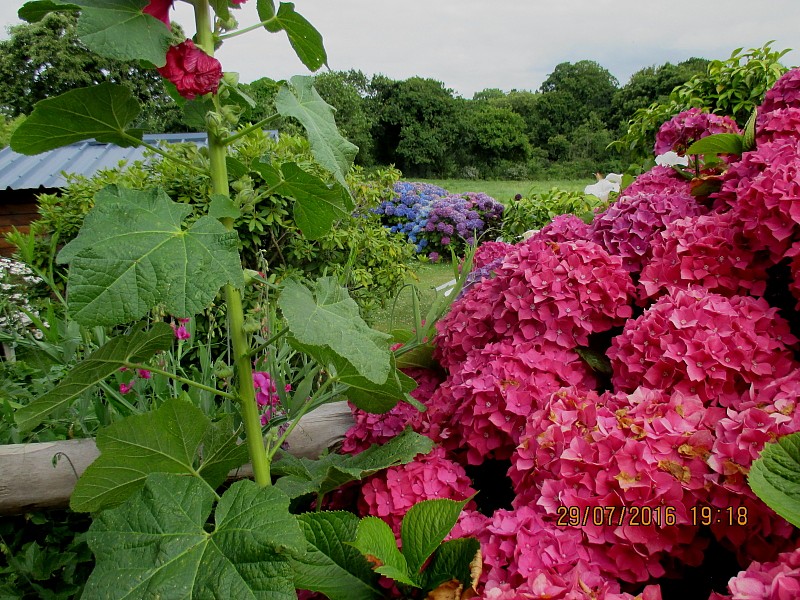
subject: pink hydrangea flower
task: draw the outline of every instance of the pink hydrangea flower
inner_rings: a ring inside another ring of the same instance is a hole
[[[787,72],[778,79],[771,89],[766,92],[764,100],[759,108],[759,113],[764,114],[769,113],[782,108],[800,108],[800,69],[792,69]]]
[[[479,245],[474,255],[472,269],[480,269],[500,258],[504,257],[513,249],[514,245],[503,242],[497,242],[487,241]]]
[[[171,46],[167,52],[165,66],[158,68],[159,73],[174,84],[181,95],[188,99],[193,99],[197,96],[217,92],[222,75],[222,67],[218,60],[208,55],[195,45],[191,40],[187,40],[175,46]]]
[[[800,548],[780,554],[773,562],[761,562],[755,561],[728,582],[729,595],[713,594],[710,600],[793,600],[800,597]]]
[[[685,154],[687,148],[694,142],[711,134],[726,133],[740,133],[740,129],[734,120],[729,117],[716,115],[702,112],[700,108],[693,108],[680,113],[662,125],[656,136],[654,152],[657,156],[673,150],[681,155]]]

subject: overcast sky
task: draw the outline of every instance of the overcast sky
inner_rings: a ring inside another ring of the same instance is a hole
[[[415,76],[435,78],[465,98],[485,88],[536,90],[557,64],[587,59],[597,61],[624,84],[632,73],[644,67],[696,57],[725,60],[737,47],[758,47],[774,39],[773,49],[797,48],[782,59],[787,66],[800,65],[800,0],[734,0],[684,3],[637,0],[493,0],[295,0],[296,9],[323,34],[331,70],[359,69],[368,75],[381,73],[397,80]],[[259,30],[228,41],[218,54],[225,70],[239,72],[244,83],[267,75],[275,80],[309,72],[293,55],[284,35]],[[16,12],[22,1],[6,0],[0,7],[0,20],[5,28],[18,22]],[[189,5],[178,1],[173,17],[188,31],[194,32]],[[257,22],[255,0],[251,0],[236,13],[243,27]]]

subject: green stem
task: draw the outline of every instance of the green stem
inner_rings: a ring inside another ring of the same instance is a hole
[[[124,132],[122,136],[136,144],[143,146],[157,154],[175,163],[185,167],[195,172],[205,175],[207,171],[190,163],[182,160],[171,154],[161,149],[154,145],[134,137]]]
[[[196,388],[201,390],[210,392],[218,396],[231,400],[236,400],[237,396],[207,385],[196,382],[160,368],[136,363],[124,363],[127,368],[145,370],[165,376],[176,381]]]
[[[272,460],[275,454],[280,448],[289,436],[293,430],[299,423],[301,419],[315,403],[314,401],[335,381],[333,378],[328,378],[317,390],[301,407],[290,423],[288,427],[278,439],[273,446],[268,449],[268,454],[269,460]]]
[[[239,289],[227,283],[224,288],[229,331],[232,345],[238,393],[248,449],[256,483],[262,487],[271,486],[270,465],[263,440],[260,418],[256,401],[249,342],[243,329],[244,321],[244,313]],[[226,148],[217,135],[209,132],[208,141],[212,186],[212,193],[230,197],[226,160]],[[195,18],[197,29],[197,43],[208,55],[213,56],[214,46],[211,15],[208,0],[194,0]],[[234,223],[233,218],[226,218],[221,220],[228,230],[233,231]]]
[[[258,354],[265,349],[271,345],[281,337],[289,332],[289,327],[285,327],[262,344],[253,349],[249,351],[250,358]]]
[[[219,39],[222,40],[230,39],[249,32],[266,26],[270,22],[274,19],[274,17],[256,24],[225,34],[219,36]]]
[[[233,135],[228,136],[222,140],[222,144],[228,145],[247,135],[253,131],[260,129],[265,125],[276,119],[281,115],[275,114],[261,120],[256,123],[245,128]]]

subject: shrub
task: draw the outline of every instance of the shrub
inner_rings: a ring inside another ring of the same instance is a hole
[[[509,242],[519,240],[526,231],[540,229],[546,225],[556,216],[566,214],[573,214],[590,221],[594,210],[601,204],[595,197],[578,192],[570,192],[553,188],[547,192],[532,195],[528,197],[515,198],[508,203],[504,212],[501,233],[503,239]]]

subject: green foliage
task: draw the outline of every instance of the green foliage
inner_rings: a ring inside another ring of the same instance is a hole
[[[550,191],[512,200],[506,204],[503,220],[502,231],[502,238],[510,242],[518,240],[527,230],[540,229],[548,223],[556,216],[564,214],[573,214],[585,220],[589,220],[600,205],[598,199],[593,196],[578,192],[569,192],[553,187]]]
[[[754,493],[779,515],[797,527],[800,527],[800,433],[794,433],[780,438],[775,442],[767,443],[757,460],[753,462],[748,475],[748,482]]]
[[[198,597],[204,593],[219,597],[289,599],[296,598],[290,558],[305,554],[306,541],[295,518],[288,513],[289,498],[275,487],[261,488],[249,480],[234,483],[220,498],[202,480],[171,474],[155,473],[148,476],[142,489],[119,507],[104,511],[96,517],[89,531],[88,542],[97,559],[97,564],[87,583],[83,598],[107,600],[140,596],[143,592],[168,597]],[[213,526],[206,527],[216,499]]]
[[[93,566],[94,561],[85,539],[90,523],[88,516],[62,511],[28,513],[21,516],[7,516],[0,518],[0,598],[18,600],[67,600],[79,597]]]
[[[672,91],[667,101],[654,103],[635,112],[625,134],[613,146],[628,154],[633,161],[641,161],[651,156],[656,133],[661,125],[675,115],[692,107],[699,107],[714,113],[733,117],[741,126],[745,124],[756,106],[762,102],[765,93],[787,69],[779,61],[789,50],[775,51],[768,42],[762,47],[745,51],[741,48],[734,50],[729,59],[710,61],[704,73],[696,75]]]
[[[311,71],[315,71],[327,63],[327,56],[323,44],[322,36],[307,20],[294,10],[294,4],[290,2],[280,2],[276,13],[274,0],[257,0],[257,11],[265,29],[272,33],[285,31],[291,45],[301,62]]]
[[[100,431],[96,439],[100,457],[93,462],[81,476],[70,499],[71,509],[80,512],[95,512],[119,505],[142,487],[149,473],[170,473],[200,477],[215,489],[224,482],[229,472],[246,463],[248,459],[246,446],[237,445],[230,418],[215,424],[185,396],[169,399],[157,410],[123,420]]]
[[[126,367],[132,363],[139,363],[147,360],[157,352],[169,348],[174,338],[172,331],[166,323],[157,323],[148,331],[134,329],[130,334],[113,338],[73,369],[56,387],[33,402],[17,410],[14,418],[22,431],[28,431],[40,423],[47,415],[74,400],[84,392],[108,377],[122,367]]]
[[[429,592],[454,579],[467,589],[473,587],[474,583],[470,568],[470,564],[481,549],[476,539],[456,540],[441,544],[455,524],[467,500],[460,502],[444,499],[423,501],[411,507],[403,519],[401,526],[402,551],[398,548],[393,532],[385,522],[376,517],[366,517],[359,523],[355,540],[352,544],[372,562],[375,572],[393,579],[401,585],[420,589],[424,592]],[[422,570],[430,558],[431,562],[427,569]]]
[[[530,146],[525,129],[526,124],[523,118],[511,109],[491,104],[470,105],[465,118],[462,142],[479,164],[485,165],[485,176],[496,175],[504,162],[525,162],[530,156]]]
[[[348,483],[361,480],[373,474],[390,467],[411,462],[417,455],[429,453],[434,446],[429,438],[411,431],[407,430],[382,445],[375,445],[354,456],[329,453],[318,459],[299,458],[286,453],[281,453],[273,465],[272,473],[279,477],[275,485],[283,490],[292,498],[313,494],[321,497]]]

